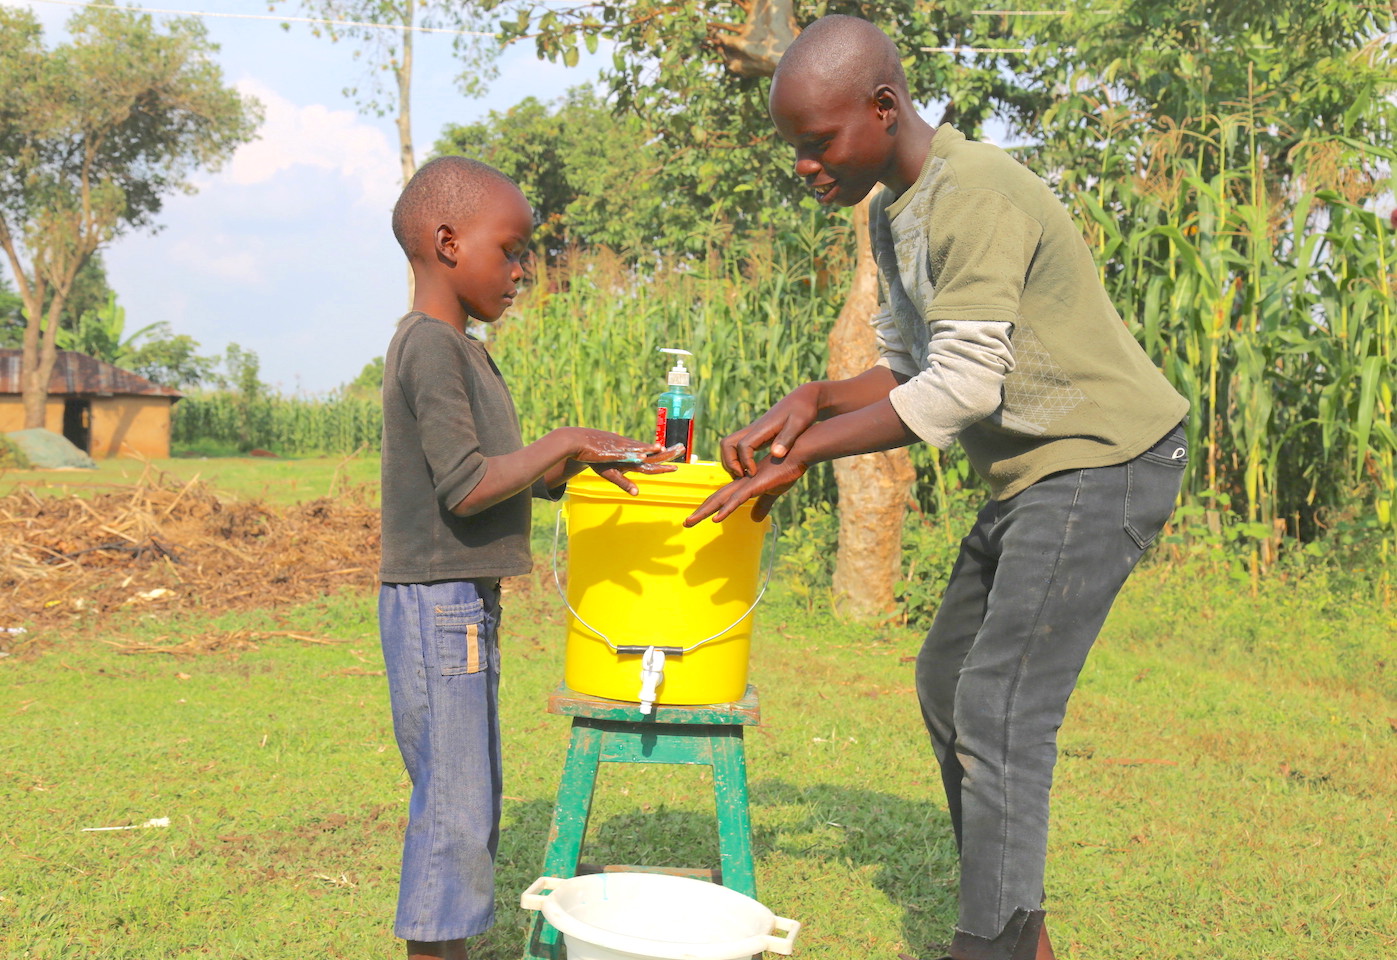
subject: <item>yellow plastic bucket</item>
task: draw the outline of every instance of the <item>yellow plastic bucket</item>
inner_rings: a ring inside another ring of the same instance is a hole
[[[728,702],[742,698],[747,684],[752,612],[762,590],[762,545],[771,520],[753,523],[748,503],[721,524],[706,521],[687,529],[681,523],[701,502],[731,479],[717,463],[689,463],[668,474],[632,475],[640,494],[633,498],[596,474],[583,474],[569,481],[565,505],[568,547],[566,601],[570,612],[565,657],[565,685],[581,693],[611,699],[679,705]],[[655,649],[666,655],[658,657],[662,678],[649,694],[642,696],[643,672],[655,663]]]

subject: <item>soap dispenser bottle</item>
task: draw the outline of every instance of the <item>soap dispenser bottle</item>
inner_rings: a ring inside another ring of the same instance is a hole
[[[660,395],[657,405],[656,441],[667,447],[682,443],[682,453],[674,458],[675,463],[688,463],[693,459],[693,422],[696,406],[696,398],[690,388],[690,372],[685,366],[683,357],[693,357],[690,351],[674,348],[660,348],[660,352],[676,355],[676,364],[668,371],[666,391]]]

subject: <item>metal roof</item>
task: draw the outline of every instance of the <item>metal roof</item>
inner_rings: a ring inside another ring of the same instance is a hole
[[[179,399],[182,395],[178,390],[156,384],[144,378],[106,362],[77,352],[60,350],[48,386],[50,396],[79,396],[98,397],[124,395],[165,396]],[[22,393],[21,369],[22,349],[0,349],[0,395],[17,395]]]

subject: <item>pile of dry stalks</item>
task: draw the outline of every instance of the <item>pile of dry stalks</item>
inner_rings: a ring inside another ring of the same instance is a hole
[[[197,481],[182,483],[150,470],[137,484],[90,496],[41,496],[23,486],[0,499],[0,632],[0,645],[22,625],[29,636],[96,626],[119,634],[124,611],[220,613],[229,610],[273,607],[306,601],[348,586],[373,588],[379,550],[379,515],[363,488],[287,507],[223,499]]]

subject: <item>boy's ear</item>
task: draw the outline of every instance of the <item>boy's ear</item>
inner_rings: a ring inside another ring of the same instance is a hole
[[[457,249],[457,238],[454,230],[450,224],[443,223],[438,225],[434,231],[434,248],[437,259],[448,265],[455,266],[458,258]]]

